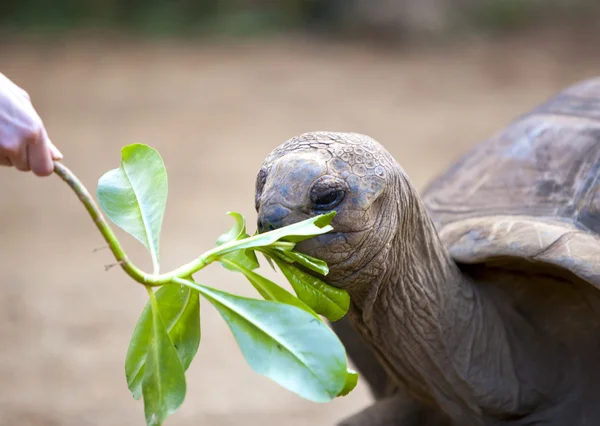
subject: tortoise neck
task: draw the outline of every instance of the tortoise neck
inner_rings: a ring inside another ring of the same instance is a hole
[[[442,242],[423,204],[416,193],[410,198],[412,202],[404,204],[402,220],[398,225],[399,232],[393,238],[385,260],[385,265],[377,283],[365,297],[362,309],[362,315],[365,323],[376,327],[378,319],[387,316],[393,311],[396,321],[416,333],[427,332],[436,332],[447,336],[457,332],[457,322],[460,316],[469,323],[476,317],[475,312],[480,309],[483,302],[479,296],[478,289],[460,270],[449,254]],[[416,324],[415,321],[425,321],[427,324]],[[425,325],[432,329],[424,330]]]
[[[486,307],[478,289],[462,273],[445,248],[422,202],[408,181],[401,184],[411,192],[402,195],[398,215],[398,231],[390,243],[385,260],[380,267],[382,272],[364,294],[350,294],[353,301],[352,317],[363,335],[379,355],[380,360],[397,380],[407,387],[418,399],[441,408],[456,420],[461,419],[468,424],[477,425],[476,407],[468,410],[470,393],[452,361],[455,342],[465,342],[464,338],[475,330],[483,330]]]
[[[508,304],[492,298],[459,269],[444,246],[416,191],[404,196],[398,223],[398,232],[391,241],[384,262],[378,266],[381,272],[365,294],[351,294],[353,305],[350,315],[356,327],[378,355],[380,361],[396,381],[424,403],[439,407],[458,424],[482,425],[482,410],[505,409],[499,403],[511,405],[526,403],[534,407],[546,398],[538,389],[554,389],[561,380],[559,363],[548,363],[554,367],[535,375],[529,374],[529,383],[522,384],[515,368],[514,358],[523,362],[539,359],[557,351],[554,343],[548,343]],[[489,383],[496,383],[495,393],[489,394]],[[521,347],[526,348],[525,353],[517,352]],[[472,368],[475,362],[480,368]]]
[[[356,310],[360,311],[365,323],[370,323],[382,315],[392,306],[398,306],[407,320],[414,316],[417,307],[439,322],[443,314],[453,311],[455,301],[465,300],[471,305],[475,288],[462,273],[451,257],[443,244],[427,211],[418,194],[408,179],[401,175],[401,181],[398,186],[401,190],[398,197],[401,201],[395,206],[387,205],[390,210],[398,210],[389,218],[393,223],[389,228],[397,230],[382,246],[369,265],[367,277],[358,277],[362,285],[352,285],[347,287]],[[380,272],[374,275],[373,270]]]

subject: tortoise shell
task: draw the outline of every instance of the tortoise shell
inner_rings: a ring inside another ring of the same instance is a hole
[[[423,193],[423,199],[442,240],[456,262],[467,264],[486,263],[544,265],[559,273],[573,274],[600,288],[600,77],[571,86],[528,113],[516,119],[504,129],[470,151],[445,173],[435,179]]]

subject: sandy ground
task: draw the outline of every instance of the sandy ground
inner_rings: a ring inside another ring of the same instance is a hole
[[[269,151],[289,137],[310,130],[356,131],[374,136],[397,157],[419,188],[473,145],[564,86],[595,74],[600,58],[547,40],[467,45],[442,49],[385,51],[366,47],[280,40],[267,43],[201,45],[161,44],[79,40],[66,44],[5,44],[0,46],[0,69],[29,91],[53,138],[65,155],[65,162],[93,191],[101,174],[118,166],[121,146],[135,142],[147,143],[161,151],[169,173],[170,192],[161,244],[165,271],[212,247],[217,236],[230,226],[227,210],[242,211],[254,231],[253,190],[255,172]],[[42,180],[7,168],[0,170],[0,265],[2,269],[0,299],[0,425],[39,426],[144,425],[142,404],[131,399],[125,383],[123,365],[130,334],[148,295],[117,268],[104,272],[112,260],[101,238],[76,198],[57,177]],[[167,425],[328,425],[370,403],[364,384],[347,397],[323,406],[305,401],[250,371],[220,316],[207,304],[202,304],[202,345],[189,373],[189,392],[183,406]],[[196,276],[205,283],[252,296],[249,284],[215,264]],[[150,265],[140,244],[118,232],[135,261],[146,268]]]

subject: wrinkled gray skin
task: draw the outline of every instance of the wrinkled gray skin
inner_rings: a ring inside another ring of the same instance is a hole
[[[295,137],[274,150],[266,159],[256,179],[256,202],[259,231],[274,229],[332,210],[337,212],[333,222],[334,231],[298,244],[298,250],[325,260],[331,269],[326,282],[350,292],[351,307],[347,317],[334,325],[363,378],[368,380],[377,402],[364,411],[343,421],[342,425],[384,426],[501,425],[571,425],[578,407],[570,401],[577,400],[564,368],[567,362],[561,348],[537,330],[499,297],[495,299],[479,289],[449,257],[415,189],[399,165],[381,145],[369,137],[353,134],[314,132]]]

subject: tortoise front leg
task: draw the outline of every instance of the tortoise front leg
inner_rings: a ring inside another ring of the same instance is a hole
[[[381,399],[358,413],[341,421],[337,426],[451,426],[451,422],[443,413],[435,411],[430,408],[425,406],[399,389],[394,395]]]

